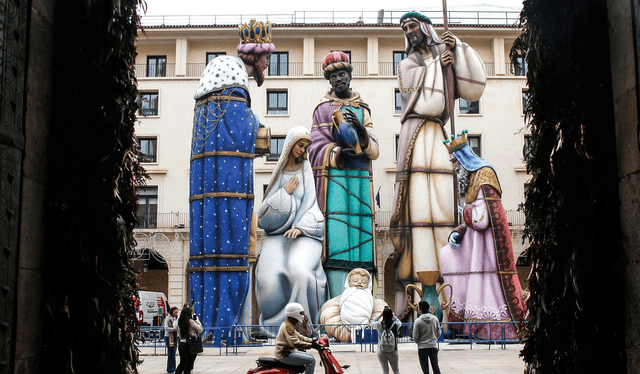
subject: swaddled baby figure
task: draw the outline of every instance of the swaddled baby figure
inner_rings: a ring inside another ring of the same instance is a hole
[[[360,268],[356,268],[351,271],[346,278],[342,295],[332,298],[323,305],[320,318],[321,324],[334,325],[342,324],[347,326],[327,326],[326,329],[327,334],[334,337],[342,342],[352,342],[352,330],[358,327],[352,325],[368,325],[373,318],[379,315],[387,304],[384,300],[373,298],[372,283],[372,278],[370,274],[367,270]]]

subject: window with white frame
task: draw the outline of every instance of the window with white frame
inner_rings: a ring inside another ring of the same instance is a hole
[[[267,90],[267,114],[288,114],[288,90]]]
[[[531,154],[532,142],[532,137],[529,133],[524,135],[523,155],[525,161],[529,158]]]
[[[515,59],[514,68],[514,74],[517,76],[526,76],[527,74],[528,69],[528,65],[526,61],[526,54],[523,52],[518,52],[516,55]]]
[[[158,187],[150,186],[145,187],[140,187],[136,188],[136,193],[138,200],[137,223],[136,228],[157,228],[157,215],[158,193]]]
[[[401,94],[399,89],[397,87],[394,91],[394,113],[396,114],[400,114],[402,113],[401,102]]]
[[[147,77],[166,77],[166,56],[147,56]]]
[[[479,101],[468,101],[464,99],[460,98],[459,101],[459,114],[479,114],[480,110]]]
[[[140,147],[139,161],[142,163],[157,163],[157,137],[139,137],[138,139]]]
[[[525,114],[526,114],[527,111],[529,106],[529,101],[530,97],[529,93],[528,88],[523,88],[522,91],[522,113]]]
[[[270,152],[267,156],[266,159],[268,161],[276,161],[278,160],[283,149],[284,142],[285,140],[285,136],[272,135],[271,138],[270,148]]]
[[[226,55],[226,52],[206,52],[206,63],[208,66],[208,63],[212,60],[217,57]]]
[[[405,51],[393,51],[393,74],[397,76],[397,69],[400,62],[402,60],[407,57],[407,55]]]
[[[140,91],[138,98],[138,104],[140,108],[139,111],[142,115],[147,116],[158,116],[158,101],[159,95],[157,91]]]
[[[468,142],[469,146],[477,156],[482,157],[481,150],[481,136],[479,135],[468,135]]]
[[[270,57],[269,68],[269,76],[288,76],[288,68],[289,56],[288,52],[273,52]]]

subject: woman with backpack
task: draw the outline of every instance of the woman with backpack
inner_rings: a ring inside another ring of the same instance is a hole
[[[372,327],[377,329],[379,341],[378,346],[377,356],[382,368],[383,374],[389,374],[389,364],[391,367],[394,374],[399,374],[399,357],[397,347],[397,335],[402,323],[393,313],[391,309],[386,305],[382,313],[382,314],[372,321]]]

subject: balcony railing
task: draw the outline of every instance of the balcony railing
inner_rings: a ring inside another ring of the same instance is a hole
[[[506,63],[505,71],[505,75],[508,76],[526,76],[526,72],[527,73],[526,69],[519,65],[508,62],[509,63]]]
[[[136,73],[138,78],[153,78],[176,77],[175,70],[175,64],[166,64],[166,69],[157,71],[155,76],[147,77],[147,64],[135,64]],[[303,62],[290,62],[279,69],[281,74],[267,76],[271,77],[299,77],[304,76],[303,66]],[[200,78],[206,66],[206,63],[187,63],[185,77],[190,78]],[[378,75],[385,77],[395,76],[398,64],[391,62],[380,62],[378,65]],[[352,62],[353,69],[352,76],[357,77],[369,76],[368,71],[367,62]],[[526,76],[526,70],[511,63],[506,63],[505,70],[505,76]],[[485,62],[485,71],[487,76],[495,76],[495,64],[492,62]],[[315,62],[314,67],[313,76],[318,77],[324,76],[321,62]]]
[[[279,26],[291,24],[305,24],[309,25],[324,24],[352,24],[356,25],[375,24],[391,24],[398,25],[401,16],[412,9],[404,10],[340,11],[297,11],[285,14],[255,14],[233,15],[156,15],[142,16],[141,21],[142,27],[163,26],[233,26],[250,21],[251,19],[270,20],[274,25]],[[450,25],[516,25],[520,15],[519,11],[453,11],[447,11],[447,17]],[[443,15],[441,10],[419,11],[430,18],[436,26],[442,25]]]
[[[137,229],[164,229],[187,228],[189,227],[189,213],[151,213],[143,215],[138,215],[137,218],[138,224],[134,227]]]
[[[175,63],[169,63],[161,65],[153,66],[150,70],[148,64],[135,64],[136,77],[175,77]]]

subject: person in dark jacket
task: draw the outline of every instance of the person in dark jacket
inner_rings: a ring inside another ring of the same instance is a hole
[[[397,338],[398,332],[402,325],[402,322],[394,315],[392,310],[387,306],[386,306],[380,316],[378,316],[370,325],[378,331],[379,341],[377,352],[377,356],[384,374],[389,374],[389,366],[391,366],[394,374],[400,374],[398,362],[399,362],[399,357],[397,347]],[[383,333],[388,330],[394,335],[394,346],[393,351],[389,351],[383,347],[383,343],[382,339]]]
[[[188,352],[187,345],[187,341],[188,337],[197,337],[203,331],[203,327],[193,309],[187,304],[185,304],[178,319],[174,324],[177,330],[179,341],[179,345],[178,349],[180,357],[180,362],[176,370],[175,374],[191,374],[197,354],[192,354]]]

